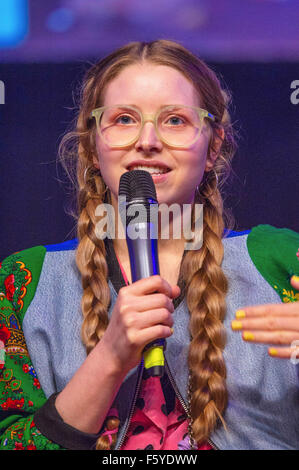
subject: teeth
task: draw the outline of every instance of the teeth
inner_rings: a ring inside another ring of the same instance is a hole
[[[150,172],[152,174],[157,174],[166,173],[167,171],[168,170],[164,168],[144,166],[135,166],[131,168],[130,171],[138,169],[139,170],[144,170]]]

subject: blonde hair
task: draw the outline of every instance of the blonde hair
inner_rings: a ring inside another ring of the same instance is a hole
[[[224,129],[224,135],[213,171],[206,174],[198,188],[196,200],[204,203],[203,220],[203,245],[200,250],[189,251],[183,259],[181,269],[185,286],[184,292],[190,314],[189,330],[191,338],[188,357],[191,381],[191,409],[193,438],[199,444],[207,440],[217,423],[218,418],[222,418],[227,403],[226,370],[223,355],[225,336],[223,321],[226,309],[225,299],[228,287],[228,283],[221,267],[223,256],[223,246],[222,239],[225,225],[229,229],[233,227],[233,216],[223,208],[223,198],[220,191],[230,174],[232,159],[236,149],[234,134],[228,110],[230,99],[229,93],[224,90],[214,72],[202,61],[178,43],[165,40],[159,40],[148,43],[138,42],[131,43],[117,50],[90,68],[84,78],[75,130],[66,134],[61,143],[60,150],[62,161],[76,168],[77,202],[78,218],[77,222],[79,243],[76,254],[76,262],[82,277],[83,294],[82,299],[82,339],[88,354],[101,339],[108,324],[108,311],[110,300],[110,293],[108,285],[108,271],[104,241],[95,236],[95,208],[110,197],[109,190],[106,186],[99,171],[94,168],[93,159],[96,154],[94,122],[90,120],[90,111],[102,104],[106,85],[123,70],[126,66],[144,61],[169,66],[179,71],[193,84],[199,95],[202,107],[216,116],[216,122],[211,123],[212,135],[208,152],[215,150],[216,143],[220,139],[218,130]],[[110,449],[107,435],[98,439],[96,449]],[[107,429],[114,429],[119,423],[115,417],[106,422]],[[111,449],[115,446],[117,435],[113,434]]]

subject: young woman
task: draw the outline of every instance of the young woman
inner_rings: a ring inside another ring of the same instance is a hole
[[[298,380],[294,345],[299,338],[299,251],[299,235],[291,230],[262,225],[244,233],[230,232],[230,219],[223,207],[221,187],[228,176],[236,145],[228,111],[229,98],[212,70],[203,62],[177,43],[160,40],[149,43],[132,43],[116,51],[91,68],[85,77],[76,129],[65,137],[62,146],[63,157],[71,151],[71,165],[76,169],[78,202],[78,239],[60,245],[35,247],[12,255],[3,262],[0,270],[1,410],[1,449],[276,449],[299,448]],[[203,204],[203,246],[197,250],[185,250],[185,238],[162,238],[160,228],[158,243],[160,274],[132,283],[126,241],[117,234],[113,240],[102,239],[97,230],[96,208],[103,203],[110,203],[117,213],[119,180],[123,173],[140,167],[152,173],[159,204]],[[149,377],[144,373],[142,353],[146,345],[157,338],[166,338],[164,377]]]

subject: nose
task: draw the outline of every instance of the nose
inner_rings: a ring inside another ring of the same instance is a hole
[[[146,153],[158,152],[162,150],[163,146],[162,142],[158,136],[153,122],[146,122],[144,125],[140,135],[135,145],[136,151],[143,151]]]

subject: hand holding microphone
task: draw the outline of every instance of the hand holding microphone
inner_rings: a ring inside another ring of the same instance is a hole
[[[116,327],[120,335],[117,350],[121,344],[124,351],[132,349],[132,357],[127,358],[131,368],[136,365],[136,357],[143,352],[144,358],[144,365],[148,375],[153,376],[162,376],[164,372],[164,356],[165,338],[172,334],[171,328],[173,323],[172,316],[174,308],[171,300],[179,295],[180,291],[179,286],[172,286],[160,277],[157,244],[157,218],[153,217],[155,210],[157,216],[158,205],[154,183],[149,172],[141,170],[133,170],[122,175],[119,186],[120,216],[126,231],[126,238],[130,261],[132,280],[133,285],[120,289],[115,309],[117,313],[111,319],[108,329],[105,334],[106,339],[113,330],[114,318],[118,318]],[[123,353],[122,360],[127,354]]]
[[[102,338],[101,342],[108,354],[114,365],[113,369],[123,376],[140,362],[144,350],[146,346],[156,340],[157,338],[164,339],[172,335],[172,331],[173,321],[172,314],[174,310],[172,300],[180,294],[180,290],[178,286],[172,286],[158,275],[155,275],[135,282],[120,289],[108,326]],[[150,362],[145,358],[145,368]],[[151,374],[151,368],[147,367],[148,374]]]

